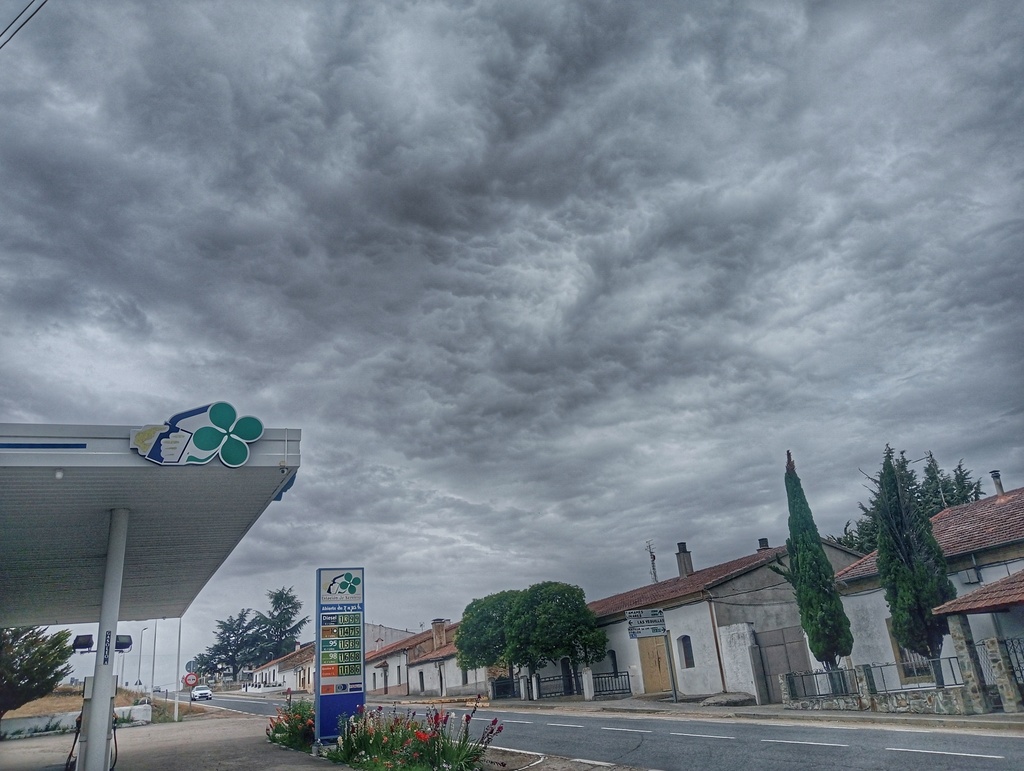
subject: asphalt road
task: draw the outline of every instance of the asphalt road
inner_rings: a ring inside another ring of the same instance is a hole
[[[480,710],[472,723],[481,727],[495,716],[506,726],[494,746],[558,755],[574,759],[671,771],[692,771],[697,768],[709,771],[733,771],[746,768],[768,771],[813,768],[817,771],[861,769],[897,769],[901,771],[968,771],[975,769],[1015,771],[1024,765],[1024,737],[933,729],[900,730],[877,727],[822,724],[686,719],[674,716],[632,717],[564,713],[560,714]]]
[[[872,725],[695,718],[673,715],[615,715],[557,710],[479,709],[473,719],[473,732],[481,731],[496,716],[505,727],[492,746],[564,757],[596,764],[612,764],[664,771],[733,771],[746,768],[768,771],[813,768],[819,771],[883,770],[888,771],[1015,771],[1024,766],[1024,735],[938,728],[901,728]],[[217,709],[252,715],[273,715],[285,699],[268,699],[217,694],[208,704]],[[395,708],[424,714],[426,705]],[[466,707],[455,707],[451,711],[465,715]]]

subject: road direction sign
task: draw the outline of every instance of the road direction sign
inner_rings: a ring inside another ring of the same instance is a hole
[[[666,626],[663,616],[663,610],[649,610],[647,611],[628,611],[627,614],[632,613],[637,615],[627,616],[627,629],[630,639],[636,639],[646,637],[661,636],[666,634]]]
[[[664,619],[664,611],[661,609],[649,609],[629,610],[625,612],[625,617],[628,619]]]
[[[196,673],[195,659],[191,660],[188,660],[185,665],[185,671],[189,673]]]

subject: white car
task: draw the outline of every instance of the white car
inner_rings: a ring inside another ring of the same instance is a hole
[[[191,691],[190,697],[193,702],[201,699],[212,700],[212,692],[208,686],[196,686]]]

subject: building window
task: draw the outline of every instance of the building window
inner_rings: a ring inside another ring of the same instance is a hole
[[[396,665],[396,685],[401,685],[401,667],[400,665]]]
[[[373,673],[372,674],[372,689],[375,690],[377,689],[377,679],[376,672],[375,672]]]
[[[678,638],[678,653],[681,666],[685,669],[694,668],[694,662],[691,639],[689,635],[683,635]]]
[[[419,671],[419,685],[420,693],[423,693],[425,691],[424,676],[423,671]]]
[[[935,680],[930,661],[922,656],[899,645],[892,634],[892,617],[886,619],[886,625],[895,659],[900,680],[902,684],[917,684],[931,682]]]
[[[468,685],[469,680],[468,677],[468,670],[464,668],[461,671],[461,685]]]
[[[609,657],[612,668],[612,674],[618,674],[617,656],[614,650],[609,650],[605,653]]]

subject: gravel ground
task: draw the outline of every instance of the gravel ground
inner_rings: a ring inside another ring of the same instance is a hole
[[[117,733],[118,754],[116,768],[122,771],[193,771],[197,769],[224,771],[235,769],[265,769],[269,771],[290,771],[303,768],[336,769],[343,771],[346,767],[267,743],[265,735],[267,718],[212,712],[207,716],[177,723],[163,723],[119,729]],[[0,769],[7,771],[63,771],[73,740],[73,734],[55,734],[0,742]],[[502,771],[517,771],[528,768],[532,771],[588,771],[596,766],[560,758],[491,749],[488,756],[488,767]],[[632,771],[623,766],[602,767],[602,771]]]

